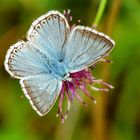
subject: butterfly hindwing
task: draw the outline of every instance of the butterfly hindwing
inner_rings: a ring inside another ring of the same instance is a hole
[[[49,73],[49,72],[46,66],[47,64],[48,59],[46,55],[38,49],[35,46],[35,45],[30,42],[27,42],[21,41],[11,46],[7,53],[5,61],[5,67],[6,69],[12,77],[14,77],[20,79],[20,78],[29,76],[36,75],[36,74],[44,72]]]
[[[37,47],[40,47],[46,54],[52,58],[57,59],[61,59],[61,56],[62,50],[65,44],[66,39],[68,38],[69,32],[69,26],[67,21],[65,17],[60,13],[56,11],[51,11],[47,13],[47,14],[40,17],[33,22],[29,30],[27,35],[29,40],[30,40],[34,43],[37,44]]]
[[[97,31],[87,27],[81,26],[75,26],[71,32],[70,37],[67,44],[67,48],[65,56],[65,60],[64,60],[70,70],[70,72],[74,72],[79,71],[93,64],[103,57],[112,49],[114,45],[114,41],[112,40],[107,36],[102,33],[98,32]]]
[[[29,99],[30,103],[35,111],[41,116],[45,115],[51,109],[55,102],[57,98],[60,93],[62,85],[62,81],[59,80],[55,78],[49,74],[39,74],[39,75],[28,77],[26,77],[20,80],[20,83],[22,87],[24,93],[27,98]]]

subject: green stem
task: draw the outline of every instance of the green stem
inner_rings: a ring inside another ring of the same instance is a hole
[[[98,10],[96,15],[95,20],[93,24],[95,26],[97,26],[99,23],[102,16],[107,3],[107,0],[101,0],[100,3]]]

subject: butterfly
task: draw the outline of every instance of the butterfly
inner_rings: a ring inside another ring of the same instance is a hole
[[[91,28],[79,25],[74,27],[71,29],[65,16],[57,11],[49,11],[48,13],[40,17],[33,22],[27,33],[27,39],[19,41],[15,44],[11,46],[6,55],[4,64],[6,70],[12,77],[20,80],[20,83],[24,93],[27,98],[35,111],[41,116],[47,114],[53,106],[61,92],[62,86],[63,81],[71,81],[70,73],[74,73],[83,70],[88,67],[94,64],[107,55],[111,51],[115,44],[115,42],[106,35]]]

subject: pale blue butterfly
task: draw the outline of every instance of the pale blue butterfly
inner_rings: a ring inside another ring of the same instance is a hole
[[[86,68],[92,65],[98,61],[111,51],[115,43],[106,35],[88,27],[80,26],[73,27],[71,31],[69,25],[64,15],[56,11],[51,11],[46,14],[40,17],[33,22],[27,34],[27,40],[20,41],[15,44],[11,46],[7,53],[5,60],[5,68],[12,77],[19,79],[24,93],[29,100],[33,108],[38,114],[42,116],[49,112],[56,100],[60,93],[62,86],[62,81],[70,81],[71,79],[69,75],[70,73],[77,72]]]

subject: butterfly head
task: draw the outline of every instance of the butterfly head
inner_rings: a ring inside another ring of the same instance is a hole
[[[72,78],[71,78],[69,73],[65,74],[62,80],[64,81],[68,81],[71,82],[72,80]]]

